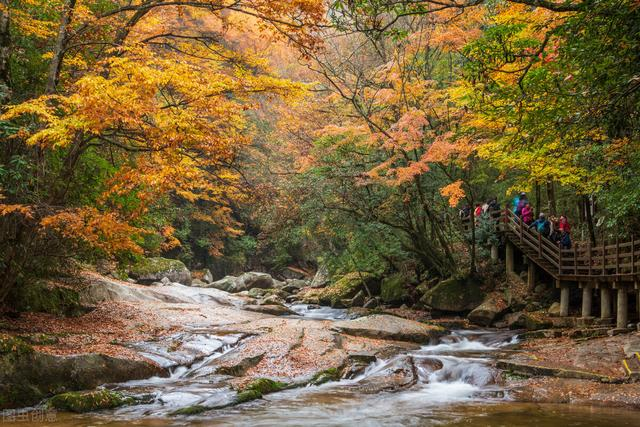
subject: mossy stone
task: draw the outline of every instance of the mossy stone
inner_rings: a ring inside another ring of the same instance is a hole
[[[381,299],[388,304],[401,304],[409,300],[409,295],[405,285],[407,282],[407,278],[401,274],[394,274],[384,279],[381,284]]]
[[[62,411],[81,413],[89,412],[106,409],[110,409],[129,404],[135,403],[134,399],[130,397],[126,397],[120,393],[104,389],[87,392],[70,392],[57,395],[48,400],[47,405],[51,408]]]
[[[178,260],[159,257],[153,257],[151,258],[142,258],[129,268],[129,275],[140,283],[145,284],[150,284],[161,281],[165,276],[171,281],[181,283],[185,285],[191,285],[191,273],[183,262]]]
[[[235,403],[238,404],[244,403],[249,401],[256,400],[262,398],[263,395],[260,391],[256,390],[249,390],[245,391],[239,392],[236,398]]]
[[[456,278],[452,278],[440,282],[440,283],[426,292],[421,299],[420,302],[427,306],[439,311],[456,313],[467,312],[481,304],[485,296],[479,285],[475,281]]]
[[[36,281],[18,286],[13,289],[9,295],[8,299],[13,307],[18,311],[23,312],[42,312],[62,316],[77,316],[87,312],[81,305],[79,299],[79,293],[72,289],[61,287],[49,287],[44,281]]]
[[[194,405],[186,407],[177,410],[170,413],[170,415],[174,416],[178,416],[182,415],[187,416],[200,414],[207,411],[211,409],[210,407],[199,405]]]
[[[339,369],[335,368],[330,368],[325,370],[318,372],[314,375],[310,382],[310,384],[316,385],[320,385],[332,381],[336,381],[340,380],[341,374]]]

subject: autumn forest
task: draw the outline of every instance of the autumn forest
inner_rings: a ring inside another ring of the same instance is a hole
[[[2,422],[45,421],[68,427],[91,424],[96,410],[118,425],[152,416],[167,426],[177,416],[209,425],[299,425],[312,418],[320,425],[347,425],[358,419],[368,425],[455,425],[465,419],[483,425],[636,425],[640,391],[632,379],[640,377],[640,337],[633,322],[639,322],[640,214],[640,1],[631,0],[0,0],[0,367],[0,410]],[[531,404],[574,403],[579,407],[620,406],[615,415],[602,409],[549,410]],[[64,383],[72,359],[79,378]],[[469,350],[481,352],[479,362],[467,358]]]

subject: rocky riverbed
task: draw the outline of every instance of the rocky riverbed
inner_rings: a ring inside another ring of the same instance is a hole
[[[461,329],[467,323],[454,319],[419,321],[423,315],[413,310],[380,311],[337,309],[304,304],[283,305],[269,294],[233,289],[233,293],[207,286],[195,287],[172,282],[141,285],[87,273],[80,295],[82,303],[94,309],[74,318],[32,313],[2,320],[0,403],[4,409],[43,404],[66,411],[108,410],[109,416],[139,419],[153,414],[168,417],[224,417],[235,414],[241,419],[254,411],[269,420],[269,412],[263,402],[280,415],[287,411],[300,414],[299,399],[324,405],[329,401],[349,412],[374,401],[382,405],[371,413],[372,419],[382,422],[384,405],[409,405],[399,423],[414,418],[423,420],[419,407],[432,404],[457,405],[466,401],[492,403],[507,401],[562,403],[640,408],[640,386],[625,379],[620,360],[640,342],[637,333],[577,341],[561,331],[523,335],[516,331]]]

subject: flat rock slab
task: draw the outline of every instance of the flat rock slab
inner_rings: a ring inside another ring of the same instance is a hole
[[[609,383],[616,382],[616,379],[611,377],[590,372],[568,369],[511,362],[503,361],[498,361],[496,365],[497,368],[511,372],[520,375],[536,377],[545,376],[559,378],[566,378],[588,380],[597,381],[605,383]]]
[[[348,320],[335,322],[332,328],[333,330],[350,335],[387,340],[405,341],[421,343],[426,343],[445,334],[446,330],[440,326],[430,325],[389,315],[372,315],[352,320]]]

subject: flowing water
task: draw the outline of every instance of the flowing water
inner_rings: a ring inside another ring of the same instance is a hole
[[[56,419],[46,422],[28,422],[34,426],[78,427],[83,426],[246,426],[486,426],[542,426],[559,427],[582,426],[640,426],[638,412],[558,405],[521,404],[509,401],[509,392],[500,384],[498,372],[492,366],[492,359],[511,350],[516,340],[512,333],[493,331],[456,331],[433,345],[425,345],[418,350],[373,363],[355,378],[266,395],[264,399],[225,409],[210,411],[194,417],[173,417],[169,415],[174,410],[190,405],[216,406],[231,401],[235,394],[225,383],[225,377],[212,375],[217,360],[235,347],[242,338],[238,335],[217,336],[207,332],[195,330],[170,339],[186,342],[192,351],[187,353],[166,351],[166,343],[145,343],[138,349],[162,365],[173,368],[171,376],[107,386],[113,389],[146,397],[146,404],[86,415],[57,414]],[[407,387],[395,392],[380,391],[380,385],[385,379],[406,368],[408,360],[412,363],[414,379]],[[346,310],[326,309],[310,309],[294,306],[292,310],[309,319],[343,319],[348,317]]]

